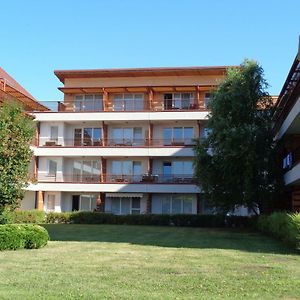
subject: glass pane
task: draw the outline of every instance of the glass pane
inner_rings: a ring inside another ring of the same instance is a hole
[[[164,145],[171,145],[172,141],[172,128],[164,128],[163,132],[164,138]]]
[[[93,178],[93,179],[97,179],[95,180],[99,179],[100,173],[100,161],[96,160],[97,161],[93,161],[92,164],[92,174],[94,175]]]
[[[93,212],[96,208],[96,199],[97,199],[95,195],[92,195],[91,198],[91,209]]]
[[[124,128],[123,131],[124,144],[127,145],[132,145],[133,137],[133,128]]]
[[[133,162],[133,172],[134,178],[132,179],[136,182],[140,182],[142,179],[142,167],[141,162],[135,162],[137,161]]]
[[[184,200],[183,201],[183,213],[188,214],[192,214],[192,210],[193,200],[191,197],[186,196]]]
[[[80,100],[75,100],[75,111],[81,111],[82,109],[82,101]]]
[[[84,145],[87,146],[92,146],[92,133],[93,129],[91,128],[84,128]]]
[[[51,140],[53,140],[57,141],[58,139],[58,126],[51,126],[50,132],[50,136]]]
[[[185,161],[183,164],[183,174],[188,175],[191,177],[192,177],[193,173],[193,162],[191,161]]]
[[[87,111],[93,111],[94,109],[94,102],[92,98],[91,100],[87,100],[85,101],[84,110]]]
[[[138,127],[135,127],[133,130],[133,139],[134,145],[144,145],[144,142],[142,134],[142,128]]]
[[[120,214],[120,198],[111,198],[111,210],[113,214]]]
[[[136,197],[133,197],[132,200],[132,209],[140,209],[140,198]]]
[[[133,165],[132,161],[123,161],[123,163],[122,174],[127,175],[132,175],[133,173]]]
[[[182,176],[183,172],[183,162],[181,161],[174,161],[172,165],[173,165],[173,174],[179,175],[181,174]]]
[[[90,182],[92,178],[92,162],[90,161],[83,161],[82,167],[83,181],[88,182]]]
[[[170,214],[170,198],[168,197],[164,198],[162,200],[162,214]]]
[[[71,178],[69,179],[74,181],[77,182],[81,181],[82,166],[82,162],[80,161],[74,161],[73,164],[73,179]]]
[[[57,162],[55,161],[50,160],[49,163],[49,175],[52,176],[56,176],[57,168]]]
[[[100,128],[94,128],[93,131],[93,145],[95,146],[99,146],[101,145],[102,135],[102,129]]]
[[[185,127],[184,130],[184,140],[185,144],[192,144],[192,141],[194,137],[194,128],[192,127]]]
[[[177,197],[173,197],[172,202],[172,212],[173,214],[177,214],[181,213],[181,199]]]
[[[94,104],[94,110],[97,111],[102,111],[103,109],[103,104],[101,99],[95,99]]]
[[[114,98],[113,110],[118,111],[122,111],[123,109],[123,99],[122,95],[118,94],[119,95],[115,95]]]
[[[164,94],[164,108],[165,110],[172,109],[173,95],[171,94]]]
[[[183,143],[183,128],[181,127],[175,127],[173,131],[173,139],[174,143]]]
[[[153,195],[153,198],[151,202],[151,212],[154,214],[161,214],[162,212],[162,198],[161,198],[162,196],[158,194],[159,195]]]
[[[172,181],[172,166],[171,162],[164,162],[163,165],[163,181],[168,181],[166,182]]]
[[[80,210],[86,211],[90,211],[90,196],[82,195],[80,197]]]
[[[80,128],[76,129],[74,131],[74,146],[81,146],[82,142],[82,129]]]
[[[113,143],[114,145],[123,144],[123,129],[121,128],[114,128],[112,129],[112,133]]]
[[[130,214],[130,198],[124,198],[126,197],[122,198],[121,199],[121,214]]]
[[[112,164],[112,174],[114,175],[118,175],[122,174],[122,162],[120,161],[113,161]]]

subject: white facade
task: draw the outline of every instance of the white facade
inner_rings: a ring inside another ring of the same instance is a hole
[[[47,211],[97,210],[119,214],[168,213],[178,213],[195,214],[201,212],[203,204],[199,202],[200,189],[193,181],[194,139],[205,138],[205,125],[209,115],[207,108],[210,88],[216,85],[225,72],[225,67],[208,70],[203,68],[150,70],[153,75],[145,74],[145,70],[137,71],[145,77],[135,76],[129,69],[127,77],[113,75],[122,71],[107,71],[91,72],[81,78],[77,71],[72,76],[56,74],[65,85],[63,89],[65,96],[58,112],[39,112],[33,113],[37,127],[37,138],[32,148],[35,157],[31,171],[36,179],[27,187],[27,193],[22,203],[22,207],[29,208],[35,207]]]

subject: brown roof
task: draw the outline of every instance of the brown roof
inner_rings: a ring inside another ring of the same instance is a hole
[[[66,77],[67,78],[85,78],[92,77],[96,78],[119,77],[133,77],[156,76],[178,76],[201,75],[224,75],[227,69],[232,67],[237,68],[237,66],[211,66],[201,67],[198,66],[194,67],[170,67],[148,68],[137,68],[115,69],[101,69],[79,70],[55,70],[54,73],[59,79],[63,84]]]
[[[49,110],[48,108],[41,104],[25,89],[12,77],[4,70],[0,67],[0,90],[12,98],[16,99],[25,105],[25,109],[32,110]]]

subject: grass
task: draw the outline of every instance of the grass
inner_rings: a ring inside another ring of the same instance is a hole
[[[52,241],[44,248],[38,250],[0,251],[0,299],[300,299],[300,255],[276,240],[255,233],[232,230],[162,227],[103,225],[44,225],[49,231]]]

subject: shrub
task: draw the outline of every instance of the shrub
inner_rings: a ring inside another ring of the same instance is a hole
[[[0,250],[13,250],[25,248],[28,249],[36,249],[45,246],[49,240],[49,236],[47,231],[42,227],[38,225],[16,224],[10,224],[6,225],[0,225]]]
[[[257,229],[263,232],[271,235],[297,247],[300,248],[300,213],[289,214],[281,212],[277,212],[272,214],[268,216],[263,215],[258,217],[256,224]]]
[[[44,211],[36,210],[16,210],[11,213],[12,218],[11,219],[11,223],[17,224],[26,223],[30,223],[39,224],[44,223],[46,218],[46,214]]]
[[[70,218],[72,213],[64,212],[65,213],[51,212],[46,215],[46,223],[70,223]]]

